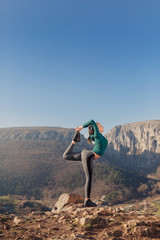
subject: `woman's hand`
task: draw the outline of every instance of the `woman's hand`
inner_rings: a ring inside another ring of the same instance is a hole
[[[80,132],[83,128],[83,126],[79,126],[81,127],[76,127],[76,131]]]

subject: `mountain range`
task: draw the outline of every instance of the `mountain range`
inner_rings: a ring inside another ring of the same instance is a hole
[[[17,128],[0,128],[0,195],[16,194],[17,195],[25,195],[28,197],[34,196],[35,198],[48,197],[56,197],[64,191],[68,191],[77,192],[83,195],[84,177],[81,162],[77,162],[67,161],[62,158],[63,153],[70,142],[74,134],[74,129],[69,129],[57,127],[21,127]],[[160,148],[160,121],[149,121],[143,122],[127,124],[121,126],[117,126],[109,131],[105,135],[109,142],[107,149],[104,156],[94,162],[94,166],[93,189],[92,194],[95,196],[104,194],[108,196],[108,201],[115,199],[126,200],[135,196],[140,196],[150,194],[159,193],[159,174]],[[84,148],[93,148],[87,142],[84,136],[81,133],[81,142],[76,144],[75,151],[78,151]]]

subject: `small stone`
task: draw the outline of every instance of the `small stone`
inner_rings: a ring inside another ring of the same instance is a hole
[[[53,218],[57,218],[56,219],[60,216],[58,214],[54,214],[53,217]]]
[[[126,210],[122,207],[119,207],[120,211],[123,212]]]
[[[79,221],[80,225],[83,226],[87,225],[90,224],[88,225],[92,224],[93,220],[94,219],[88,218],[83,218],[85,217],[79,219]]]
[[[133,220],[129,220],[127,223],[128,226],[131,227],[137,226],[137,225],[140,221],[141,220],[131,219]]]
[[[84,217],[88,215],[88,211],[85,210],[82,215],[84,216]]]
[[[111,215],[110,208],[108,212],[108,208],[100,208],[99,210],[94,212],[93,214],[96,216],[104,215],[105,216]]]
[[[63,220],[65,219],[65,216],[64,216],[60,217],[61,218],[57,221],[60,223],[64,221]]]
[[[134,231],[135,227],[139,224],[140,220],[132,219],[133,220],[129,220],[127,223],[123,224],[124,230],[125,228],[124,232],[125,234],[130,232]]]
[[[24,220],[21,219],[16,216],[13,221],[14,223],[18,225],[20,223],[24,221]]]
[[[61,211],[64,212],[70,213],[73,212],[74,208],[74,206],[65,206],[67,207],[63,207]]]
[[[111,213],[112,211],[113,213],[113,211],[112,207],[109,207],[108,206],[107,211]]]
[[[79,218],[75,218],[74,220],[76,225],[77,223],[78,225],[79,219]]]
[[[36,219],[35,222],[42,222],[44,220],[40,219]]]
[[[119,207],[116,207],[115,209],[115,213],[119,213],[121,211]]]
[[[49,216],[53,215],[53,213],[49,211],[45,212],[45,214]]]

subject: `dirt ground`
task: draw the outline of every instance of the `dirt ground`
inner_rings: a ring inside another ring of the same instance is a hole
[[[60,239],[73,240],[85,239],[102,240],[108,239],[111,240],[130,240],[134,239],[138,240],[147,239],[160,239],[160,216],[154,213],[153,208],[146,208],[146,202],[141,204],[134,204],[125,206],[102,206],[94,208],[84,208],[79,204],[70,204],[62,211],[58,213],[48,212],[33,212],[22,216],[10,215],[0,215],[0,239],[11,240],[15,239],[16,240],[56,240]]]

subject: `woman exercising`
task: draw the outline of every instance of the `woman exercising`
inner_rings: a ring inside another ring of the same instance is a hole
[[[71,143],[66,150],[63,155],[64,160],[78,161],[82,161],[86,179],[85,190],[85,194],[84,207],[96,207],[97,205],[90,200],[91,186],[92,179],[93,165],[93,160],[98,158],[103,155],[108,144],[108,140],[101,134],[104,130],[104,129],[100,123],[95,123],[95,121],[94,120],[90,120],[81,126],[76,128],[76,132],[74,137],[73,138]],[[80,152],[73,152],[73,150],[75,143],[80,141],[80,131],[84,128],[85,128],[88,127],[89,137],[88,136],[88,141],[91,145],[93,140],[95,142],[93,150],[88,150],[84,149]]]

